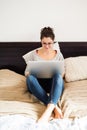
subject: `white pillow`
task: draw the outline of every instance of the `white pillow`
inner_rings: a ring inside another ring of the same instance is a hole
[[[74,57],[66,58],[65,61],[65,79],[67,82],[74,81],[78,80],[87,79],[87,56],[77,56],[79,57]]]
[[[58,42],[57,42],[55,43],[54,44],[53,49],[59,51],[60,51],[60,48]]]

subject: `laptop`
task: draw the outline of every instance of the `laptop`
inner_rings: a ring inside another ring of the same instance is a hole
[[[59,72],[57,73],[63,74],[64,70],[64,61],[28,61],[27,66],[28,69],[30,74],[34,74],[37,78],[50,78],[55,74],[53,73]]]

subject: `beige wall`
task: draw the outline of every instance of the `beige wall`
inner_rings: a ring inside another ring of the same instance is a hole
[[[54,28],[56,36],[56,39],[54,40],[63,41],[87,41],[87,0],[0,0],[0,41],[39,41],[40,29],[45,26],[50,26]]]

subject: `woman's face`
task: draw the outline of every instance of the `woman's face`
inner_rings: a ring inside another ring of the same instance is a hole
[[[42,47],[46,50],[53,49],[53,47],[54,41],[49,37],[44,37],[43,39],[42,37],[41,44],[42,42]]]

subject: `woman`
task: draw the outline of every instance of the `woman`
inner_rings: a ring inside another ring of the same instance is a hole
[[[59,99],[62,93],[64,88],[63,84],[63,80],[62,75],[58,74],[60,73],[55,73],[52,78],[47,79],[45,78],[38,78],[34,75],[29,74],[26,67],[25,74],[26,78],[27,76],[27,84],[29,92],[30,92],[42,102],[46,105],[46,109],[44,113],[42,115],[38,120],[37,122],[47,122],[49,121],[52,114],[54,114],[54,118],[62,118],[62,113],[58,106],[57,105]],[[49,60],[64,60],[63,55],[59,52],[53,49],[53,44],[55,44],[54,42],[55,36],[52,28],[48,27],[45,27],[41,29],[41,34],[40,36],[42,47],[38,49],[34,50],[30,53],[29,60],[34,60],[38,61],[39,60],[44,60],[42,61],[46,60],[48,61]],[[49,96],[48,94],[49,92]]]

